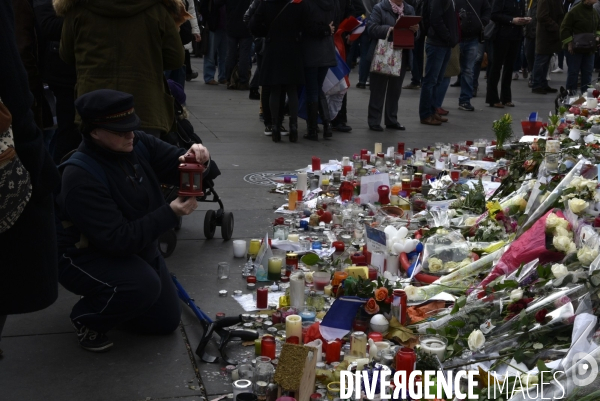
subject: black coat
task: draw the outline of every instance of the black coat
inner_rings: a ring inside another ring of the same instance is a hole
[[[243,21],[244,15],[250,6],[252,0],[215,0],[214,5],[218,8],[225,5],[226,9],[226,29],[228,36],[236,38],[246,38],[252,36],[247,26]]]
[[[454,0],[428,0],[430,16],[429,21],[429,29],[427,33],[427,43],[437,46],[448,47],[453,47],[459,43],[459,30],[457,12],[455,5]]]
[[[292,3],[287,0],[266,0],[261,2],[256,11],[250,19],[249,27],[254,37],[265,37],[262,58],[262,62],[259,69],[260,73],[259,82],[261,86],[293,84],[304,84],[304,66],[301,41],[302,32],[307,31],[308,9],[306,2]]]
[[[160,183],[175,185],[179,183],[178,158],[186,151],[137,130],[135,140],[143,141],[150,156],[150,160],[138,156],[135,151],[128,153],[113,152],[94,144],[90,138],[85,136],[78,150],[93,158],[105,172],[111,188],[106,188],[89,172],[76,166],[67,166],[63,172],[61,189],[57,199],[57,214],[60,221],[73,223],[58,231],[58,243],[59,255],[66,254],[70,257],[93,259],[107,255],[136,255],[150,263],[159,255],[157,240],[160,235],[177,225],[178,218],[166,202],[160,187]],[[76,243],[85,244],[76,248]]]
[[[461,39],[462,41],[475,39],[480,37],[480,35],[484,27],[489,23],[491,14],[491,8],[489,0],[456,0],[456,7],[461,13],[464,9],[464,16],[461,20]]]
[[[338,0],[302,0],[307,3],[309,16],[308,25],[308,29],[303,36],[302,44],[303,44],[304,63],[305,67],[331,67],[337,65],[334,41],[330,31],[329,24],[333,22],[335,29],[339,25],[340,19],[340,13]]]
[[[538,0],[537,5],[537,12],[536,45],[535,50],[536,54],[541,54],[550,55],[561,51],[562,47],[562,43],[560,39],[560,29],[564,15],[562,3],[558,0]]]
[[[56,300],[58,292],[57,275],[56,241],[52,197],[51,192],[60,180],[53,162],[44,145],[42,131],[36,127],[31,109],[33,98],[28,87],[28,78],[20,59],[15,36],[15,17],[11,1],[0,1],[0,72],[0,97],[12,115],[12,126],[16,152],[31,176],[33,190],[32,197],[14,226],[0,235],[0,315],[31,312],[48,307]]]
[[[495,40],[521,40],[524,35],[524,26],[514,25],[511,22],[514,17],[525,17],[525,0],[493,0],[491,19],[497,26],[497,31]]]

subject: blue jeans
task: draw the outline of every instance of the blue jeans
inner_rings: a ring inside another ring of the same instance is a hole
[[[442,100],[437,99],[438,95],[438,90],[444,79],[445,70],[450,58],[451,52],[451,47],[436,46],[429,43],[425,43],[425,50],[427,58],[420,96],[419,111],[420,119],[424,120],[436,113],[436,104],[441,104]]]
[[[536,54],[534,61],[533,72],[532,89],[542,89],[548,87],[547,76],[552,55],[550,54]]]
[[[436,109],[442,107],[443,102],[451,81],[451,77],[444,77],[441,82],[437,87],[435,91],[435,101],[434,106]]]
[[[369,77],[370,70],[373,54],[371,51],[372,42],[376,42],[376,40],[372,40],[368,35],[366,30],[360,35],[360,46],[359,75],[359,83],[366,83]],[[374,44],[373,46],[373,52],[374,50]]]
[[[186,68],[184,64],[181,68],[173,70],[165,71],[164,72],[166,79],[170,79],[179,84],[183,88],[185,87],[186,75]]]
[[[411,84],[416,85],[421,85],[423,74],[424,49],[425,39],[425,35],[420,35],[420,37],[415,40],[414,47],[412,51],[411,77]]]
[[[205,83],[209,82],[215,78],[215,74],[218,66],[218,81],[222,81],[227,79],[226,74],[227,41],[226,31],[225,29],[221,29],[209,32],[209,49],[204,58],[204,63],[203,74]]]
[[[239,83],[242,84],[249,84],[249,75],[251,67],[251,55],[253,43],[252,37],[246,37],[242,38],[227,36],[227,47],[226,72],[226,76],[228,80],[231,79],[232,73],[237,63],[238,67]],[[238,57],[238,51],[239,53],[239,60]]]
[[[474,67],[478,54],[479,42],[477,38],[459,43],[460,49],[461,90],[459,98],[459,104],[466,103],[470,103],[470,101],[473,96],[473,87]]]
[[[578,75],[581,71],[581,92],[583,93],[587,90],[588,86],[592,84],[592,79],[594,58],[594,54],[572,54],[566,50],[565,52],[568,68],[568,74],[566,84],[566,89],[574,91],[577,90]]]
[[[306,102],[318,102],[319,96],[322,91],[322,86],[328,71],[330,67],[305,67],[305,78]]]

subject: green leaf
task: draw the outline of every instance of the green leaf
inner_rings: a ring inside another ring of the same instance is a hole
[[[435,334],[433,335],[437,334],[437,330],[436,330],[432,328],[427,328],[426,331],[427,334]]]
[[[461,320],[456,320],[458,321],[453,321],[448,324],[450,325],[459,328],[461,328],[465,326],[466,324],[465,322]]]

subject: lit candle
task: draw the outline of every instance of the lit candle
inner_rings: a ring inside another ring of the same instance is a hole
[[[306,193],[307,189],[307,173],[305,172],[300,172],[297,174],[297,178],[296,189],[300,190]]]
[[[330,180],[329,176],[323,176],[321,180],[321,184],[325,186],[329,185],[330,181]]]
[[[297,234],[289,234],[288,237],[288,241],[293,242],[299,242],[299,235]]]
[[[380,143],[376,142],[374,148],[374,152],[372,152],[376,155],[377,153],[381,153],[382,151],[382,143]]]
[[[298,315],[290,315],[286,317],[286,338],[291,338],[289,337],[295,336],[302,340],[302,318]]]
[[[330,296],[332,295],[332,285],[328,285],[324,287],[324,294]]]
[[[436,355],[441,363],[444,361],[445,353],[447,346],[447,340],[443,337],[435,335],[431,335],[422,338],[420,342],[421,349],[425,354]]]

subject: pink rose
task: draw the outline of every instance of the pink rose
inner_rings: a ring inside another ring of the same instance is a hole
[[[365,312],[372,315],[377,314],[379,311],[379,306],[374,298],[370,298],[367,302],[364,308]]]

